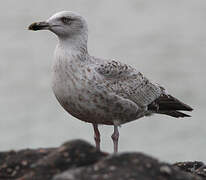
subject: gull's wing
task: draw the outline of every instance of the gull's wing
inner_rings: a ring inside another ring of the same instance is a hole
[[[179,111],[177,110],[188,111],[192,111],[193,109],[172,96],[166,93],[164,88],[157,84],[152,82],[144,76],[138,71],[130,66],[117,61],[111,60],[113,61],[104,61],[97,66],[96,71],[103,76],[104,80],[104,85],[112,92],[122,97],[130,100],[135,103],[140,107],[146,107],[150,111],[154,113],[164,114],[175,117],[185,117],[190,116]]]
[[[108,89],[114,93],[115,93],[120,96],[128,99],[134,102],[140,107],[145,107],[147,106],[160,96],[163,92],[162,88],[158,85],[154,83],[153,83],[135,69],[128,65],[117,61],[111,60],[113,61],[103,61],[102,63],[97,66],[96,71],[103,76],[104,80],[104,85],[108,87]]]
[[[115,77],[115,79],[127,77],[134,73],[135,69],[128,65],[114,60],[110,60],[112,61],[101,61],[101,63],[99,63],[96,69],[99,73],[107,78],[111,78],[114,79]]]

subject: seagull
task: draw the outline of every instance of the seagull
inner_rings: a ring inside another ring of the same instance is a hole
[[[149,116],[153,114],[163,114],[177,118],[190,117],[190,116],[180,111],[192,111],[193,109],[168,93],[164,87],[151,81],[135,68],[114,59],[103,59],[92,56],[88,53],[87,45],[88,37],[88,27],[85,18],[76,13],[68,11],[63,11],[55,14],[45,21],[32,23],[27,29],[35,31],[42,30],[48,30],[54,33],[58,38],[58,42],[54,54],[55,57],[53,62],[52,71],[52,89],[58,101],[67,112],[78,119],[92,124],[94,131],[94,138],[97,150],[100,151],[100,133],[98,129],[98,125],[111,125],[115,127],[111,137],[113,141],[114,149],[114,153],[118,153],[118,144],[119,134],[118,127],[123,124],[139,119],[145,116]]]

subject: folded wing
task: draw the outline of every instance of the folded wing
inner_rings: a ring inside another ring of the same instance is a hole
[[[105,77],[104,82],[107,87],[114,93],[120,96],[130,100],[137,104],[140,108],[143,107],[147,107],[148,112],[168,115],[176,118],[181,117],[190,117],[190,116],[179,111],[192,111],[193,109],[176,98],[166,93],[164,88],[157,84],[153,83],[150,81],[138,71],[130,66],[117,61],[103,61],[103,63],[97,67],[97,72]]]

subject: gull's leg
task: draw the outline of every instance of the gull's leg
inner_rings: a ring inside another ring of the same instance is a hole
[[[114,125],[114,131],[111,137],[113,141],[114,147],[114,153],[117,153],[118,151],[118,141],[119,137],[118,126],[116,125]]]
[[[98,129],[98,125],[95,123],[93,123],[94,133],[94,139],[96,144],[96,148],[99,152],[100,150],[100,133]]]

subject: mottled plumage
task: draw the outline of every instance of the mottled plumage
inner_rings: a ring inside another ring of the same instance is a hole
[[[140,118],[155,113],[164,114],[175,117],[185,117],[190,116],[178,111],[180,110],[187,111],[193,110],[189,106],[181,102],[167,93],[164,88],[157,84],[152,82],[145,77],[136,69],[128,65],[115,60],[106,60],[97,58],[90,56],[87,50],[87,39],[88,33],[87,24],[84,18],[72,12],[60,12],[51,17],[45,22],[35,23],[30,26],[30,29],[34,30],[47,29],[53,32],[58,36],[59,42],[55,51],[55,60],[53,63],[53,71],[52,86],[54,93],[62,107],[72,115],[80,120],[92,123],[94,128],[96,145],[98,150],[100,147],[100,135],[98,129],[98,124],[114,125],[114,132],[112,136],[114,143],[114,151],[117,152],[118,139],[119,135],[117,126]]]

